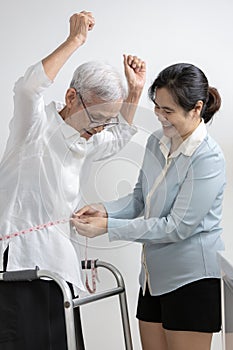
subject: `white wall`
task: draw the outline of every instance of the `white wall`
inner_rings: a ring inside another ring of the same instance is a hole
[[[8,134],[8,123],[13,111],[12,96],[12,88],[15,81],[25,70],[30,65],[45,56],[65,38],[68,32],[68,18],[74,12],[78,12],[84,9],[92,11],[96,19],[96,25],[87,42],[70,60],[59,75],[54,86],[49,90],[46,99],[63,100],[65,91],[75,67],[84,61],[91,59],[104,59],[122,69],[122,53],[130,53],[138,55],[146,60],[148,68],[147,83],[136,118],[136,123],[139,127],[139,133],[125,149],[111,161],[97,164],[92,169],[86,199],[91,201],[116,198],[130,191],[133,187],[143,154],[145,141],[150,132],[157,128],[158,124],[152,112],[152,106],[148,101],[146,91],[156,74],[167,65],[177,62],[186,61],[195,64],[204,70],[211,84],[219,89],[223,101],[222,108],[209,129],[224,151],[227,163],[228,182],[224,201],[223,234],[227,249],[232,249],[233,241],[231,222],[231,213],[233,193],[233,163],[232,158],[233,144],[232,131],[233,127],[232,76],[233,51],[232,44],[233,20],[232,22],[233,4],[231,0],[191,0],[143,0],[94,1],[56,0],[7,0],[0,2],[1,81],[0,88],[1,101],[0,156],[2,155]],[[90,241],[89,257],[98,258],[113,263],[123,274],[127,288],[134,345],[134,350],[140,350],[140,345],[136,321],[134,317],[138,286],[137,277],[139,269],[140,245],[127,243],[109,244],[105,237]],[[116,297],[83,307],[84,327],[88,350],[105,349],[117,350],[123,349],[122,336],[119,320],[119,312]],[[102,271],[101,276],[101,288],[106,288],[114,282]],[[220,337],[215,335],[213,350],[220,350]]]

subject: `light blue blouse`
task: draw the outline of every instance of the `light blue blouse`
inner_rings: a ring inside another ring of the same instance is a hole
[[[169,292],[195,280],[211,277],[220,277],[220,269],[218,265],[216,252],[225,248],[220,236],[222,231],[220,224],[222,213],[223,192],[225,185],[225,161],[222,151],[215,141],[208,134],[203,120],[196,130],[180,146],[175,152],[169,155],[170,141],[167,137],[163,136],[162,130],[158,130],[150,136],[148,140],[143,163],[136,186],[131,194],[116,201],[104,203],[109,216],[108,225],[108,232],[110,241],[119,240],[133,241],[143,243],[142,258],[142,266],[139,281],[144,290],[147,280],[152,295],[159,295]]]

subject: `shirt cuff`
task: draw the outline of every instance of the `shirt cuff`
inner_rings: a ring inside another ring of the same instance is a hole
[[[120,210],[121,212],[121,206],[120,208],[118,204],[117,206],[117,201],[115,200],[112,201],[104,202],[101,203],[103,204],[105,208],[109,218],[115,218],[117,215]]]
[[[129,220],[120,219],[108,218],[108,230],[109,240],[111,241],[122,240],[123,236],[122,238],[121,232],[127,232],[127,227],[129,223]]]
[[[38,71],[39,75],[40,78],[41,76],[41,82],[44,87],[48,87],[52,84],[53,84],[54,81],[49,78],[45,72],[44,67],[42,61],[38,62],[35,66],[35,70]]]
[[[122,115],[121,112],[118,117],[119,121],[119,123],[121,126],[125,126],[125,127],[129,128],[129,129],[131,132],[133,136],[138,130],[137,127],[133,124],[129,124]]]

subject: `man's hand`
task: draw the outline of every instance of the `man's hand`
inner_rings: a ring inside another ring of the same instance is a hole
[[[138,57],[137,56],[127,55],[124,54],[124,65],[125,75],[128,83],[129,91],[140,91],[143,89],[146,79],[146,66],[145,62]]]
[[[45,72],[49,79],[53,81],[58,73],[65,63],[69,58],[86,40],[88,31],[92,30],[95,24],[94,18],[91,12],[82,11],[81,13],[76,13],[70,17],[70,32],[68,38],[54,51],[49,55],[42,60],[43,67]]]
[[[95,24],[95,20],[91,12],[82,11],[82,12],[74,14],[70,17],[70,33],[68,39],[69,40],[71,40],[76,39],[81,46],[86,40],[88,31],[92,30]]]
[[[76,212],[73,216],[75,218],[88,217],[88,216],[95,217],[107,217],[107,213],[105,208],[103,204],[99,203],[95,203],[90,205],[85,206]]]
[[[124,55],[124,64],[125,74],[128,84],[128,96],[122,104],[121,113],[125,120],[130,124],[132,124],[133,120],[139,101],[146,79],[146,66],[145,62],[136,56],[128,55]]]
[[[75,217],[71,219],[71,224],[73,224],[80,235],[92,238],[102,235],[107,232],[107,224],[108,220],[107,218],[99,217],[86,217],[86,219],[83,215],[82,218],[75,218]]]

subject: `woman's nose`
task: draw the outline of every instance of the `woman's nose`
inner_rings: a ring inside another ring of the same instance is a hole
[[[156,113],[156,117],[157,116],[159,121],[162,122],[168,119],[164,116],[162,111],[160,111]]]
[[[154,111],[155,111],[156,116],[157,116],[159,121],[162,121],[166,119],[165,114],[165,113],[161,108],[157,108],[157,106]]]

